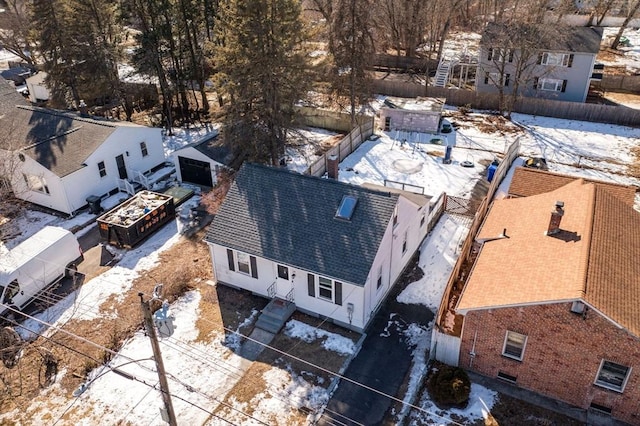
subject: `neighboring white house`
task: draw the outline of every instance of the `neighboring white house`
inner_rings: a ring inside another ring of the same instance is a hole
[[[163,164],[165,160],[161,129],[142,126],[126,122],[116,122],[82,117],[77,114],[16,104],[16,98],[3,92],[0,101],[0,123],[3,133],[0,137],[1,173],[10,184],[16,197],[69,215],[87,205],[87,196],[102,196],[115,191],[124,180],[128,181]]]
[[[299,311],[327,318],[340,325],[360,331],[366,327],[377,308],[385,298],[427,233],[430,197],[381,187],[376,190],[259,165],[244,164],[238,173],[205,238],[209,245],[216,282],[248,290],[258,295],[292,301]]]
[[[173,153],[173,157],[177,173],[177,177],[180,182],[185,182],[210,187],[215,186],[220,168],[228,167],[232,158],[232,152],[219,140],[217,131],[206,136],[196,142],[186,145]]]

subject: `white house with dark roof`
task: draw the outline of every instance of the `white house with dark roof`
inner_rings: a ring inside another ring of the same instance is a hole
[[[0,94],[0,122],[4,135],[0,139],[0,148],[2,173],[10,183],[16,197],[69,215],[87,205],[87,197],[105,195],[118,189],[120,180],[132,180],[137,175],[145,173],[163,164],[165,160],[161,129],[142,126],[127,122],[116,122],[82,117],[76,114],[29,106],[16,102],[16,98],[3,90]]]
[[[272,299],[282,305],[314,315],[328,318],[334,322],[358,331],[364,330],[378,307],[385,298],[427,233],[430,198],[417,194],[403,195],[397,191],[364,188],[332,180],[313,177],[264,166],[245,164],[241,168],[205,238],[209,245],[216,283],[244,289]],[[283,320],[270,329],[268,325],[264,329],[278,332]]]
[[[173,157],[177,174],[178,181],[209,187],[215,186],[220,170],[229,166],[233,156],[231,150],[223,144],[216,131],[193,143],[186,145],[173,153]]]

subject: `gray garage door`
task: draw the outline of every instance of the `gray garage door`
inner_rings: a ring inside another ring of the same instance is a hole
[[[181,171],[182,181],[199,185],[213,187],[210,163],[184,157],[178,156],[180,171]]]

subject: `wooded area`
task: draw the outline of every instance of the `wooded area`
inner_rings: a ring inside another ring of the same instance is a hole
[[[373,70],[382,66],[391,71],[402,66],[419,73],[433,71],[443,54],[444,44],[453,29],[482,32],[488,22],[502,23],[516,33],[506,33],[507,39],[532,41],[517,28],[532,28],[541,23],[551,7],[559,22],[562,17],[577,13],[591,15],[590,22],[613,16],[624,18],[622,30],[638,13],[640,0],[600,0],[579,6],[572,0],[558,0],[551,3],[546,0],[431,0],[400,2],[393,0],[130,0],[3,0],[5,12],[0,14],[0,46],[47,73],[47,84],[52,94],[49,105],[56,108],[77,109],[83,104],[105,108],[119,107],[130,120],[135,106],[123,82],[126,66],[157,85],[160,107],[149,115],[158,116],[169,132],[175,126],[207,118],[212,107],[224,124],[222,135],[240,158],[275,163],[284,152],[287,130],[294,125],[294,106],[313,94],[349,113],[353,125],[361,107],[365,106],[380,83],[373,79]]]

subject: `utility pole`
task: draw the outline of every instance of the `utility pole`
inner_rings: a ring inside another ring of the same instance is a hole
[[[144,301],[142,292],[138,293],[140,300],[146,329],[151,342],[159,380],[162,395],[170,426],[177,426],[177,423],[172,403],[162,357],[159,344],[153,323],[149,301]]]

